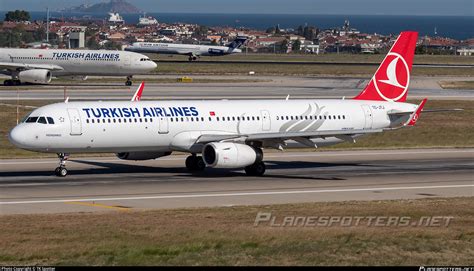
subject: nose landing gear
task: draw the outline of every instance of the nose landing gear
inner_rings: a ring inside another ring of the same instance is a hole
[[[58,155],[59,161],[60,159],[59,165],[55,170],[55,175],[59,177],[64,177],[66,176],[68,172],[66,168],[66,161],[68,160],[69,156],[69,154],[61,153],[56,154]]]
[[[127,81],[125,83],[126,86],[132,86],[132,82],[133,84],[132,80],[132,76],[127,76]]]

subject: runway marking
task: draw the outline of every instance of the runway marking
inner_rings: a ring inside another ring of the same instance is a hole
[[[283,157],[321,157],[319,156],[327,157],[344,156],[383,155],[397,155],[420,154],[432,154],[467,153],[474,153],[474,149],[469,149],[467,150],[439,150],[423,151],[419,150],[409,151],[392,151],[370,152],[358,151],[339,153],[320,152],[314,153],[310,152],[306,153],[301,153],[293,154],[289,153],[283,155]],[[56,159],[49,161],[30,161],[24,162],[16,161],[0,162],[0,165],[10,165],[33,164],[46,164],[57,163]],[[126,163],[126,162],[117,158],[115,159],[105,159],[89,160],[85,156],[83,160],[98,162],[121,162]],[[181,157],[171,158],[159,158],[158,161],[173,161],[184,160],[186,156]],[[264,156],[267,158],[282,158],[281,154],[268,154]],[[69,160],[69,162],[81,162],[81,156],[77,159]]]
[[[118,210],[119,211],[128,211],[131,209],[129,208],[117,206],[112,206],[103,204],[95,203],[91,203],[80,201],[73,201],[69,202],[69,201],[67,202],[63,202],[66,204],[72,204],[85,206],[94,207],[98,207],[102,208]]]
[[[303,191],[299,190],[289,191],[268,191],[256,192],[234,193],[199,194],[175,195],[167,195],[129,197],[101,198],[88,198],[66,199],[57,199],[33,201],[20,201],[0,202],[0,205],[34,204],[43,203],[56,203],[79,202],[111,201],[126,200],[138,200],[161,199],[199,198],[216,197],[254,196],[271,195],[300,194],[323,193],[353,192],[376,191],[412,190],[421,189],[432,189],[455,188],[461,188],[474,187],[474,184],[470,185],[455,185],[433,186],[398,187],[383,187],[367,188],[345,189],[315,190],[309,190]]]

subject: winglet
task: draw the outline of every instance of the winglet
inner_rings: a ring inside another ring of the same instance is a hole
[[[144,80],[139,86],[131,100],[132,101],[140,101],[142,94],[145,84]]]
[[[407,126],[414,126],[419,118],[420,115],[427,100],[427,98],[426,98],[422,100],[422,101],[418,106],[414,113],[411,115],[410,119],[406,125]]]

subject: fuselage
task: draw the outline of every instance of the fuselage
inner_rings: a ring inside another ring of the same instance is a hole
[[[242,53],[241,49],[222,46],[195,45],[189,44],[182,44],[160,43],[138,42],[128,47],[124,50],[129,51],[144,53],[171,54],[176,54],[194,56],[219,56],[237,53]]]
[[[343,100],[327,100],[246,100],[194,101],[82,102],[56,103],[36,109],[20,124],[11,131],[10,140],[20,148],[36,151],[60,153],[90,152],[172,151],[181,151],[195,153],[201,152],[202,145],[195,144],[197,137],[206,134],[218,135],[237,134],[257,134],[322,131],[341,131],[381,129],[389,128],[395,125],[387,113],[394,110],[403,111],[413,111],[417,106],[412,104],[377,101]],[[319,146],[337,144],[344,140],[334,137],[310,139]],[[292,141],[287,141],[292,146],[304,146]],[[39,122],[37,118],[44,117],[45,121]],[[49,124],[48,117],[55,123]]]
[[[53,65],[62,68],[61,70],[53,70],[51,75],[56,76],[83,75],[83,76],[92,75],[115,76],[124,75],[126,76],[131,75],[147,73],[155,69],[158,66],[146,56],[138,53],[121,51],[101,50],[80,50],[58,49],[30,49],[0,48],[0,62],[17,63],[35,65]],[[9,71],[5,70],[4,73],[10,75]]]

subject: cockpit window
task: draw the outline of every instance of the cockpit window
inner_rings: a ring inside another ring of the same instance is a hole
[[[39,123],[43,124],[47,124],[46,118],[44,117],[39,117],[38,122]]]
[[[47,117],[48,123],[50,124],[54,124],[54,122],[53,118],[49,117]]]
[[[36,123],[38,119],[38,117],[28,117],[25,122],[28,123]]]

